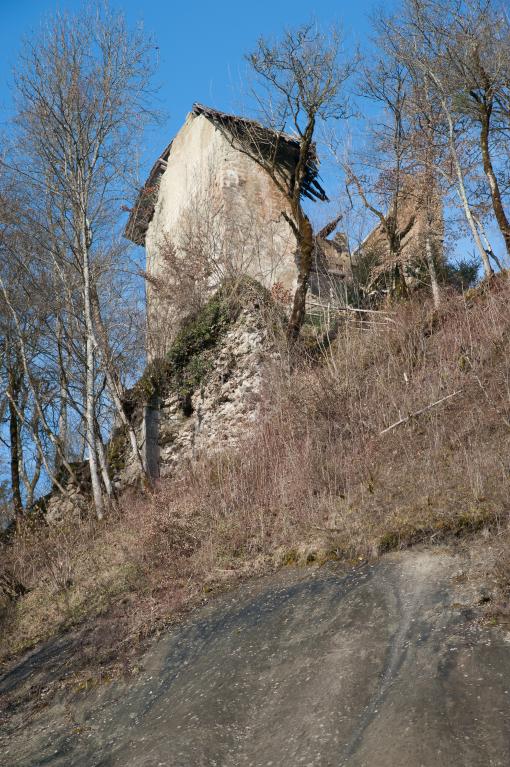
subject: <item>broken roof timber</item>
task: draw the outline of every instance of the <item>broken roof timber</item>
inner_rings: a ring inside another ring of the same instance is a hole
[[[161,177],[166,169],[173,141],[172,140],[155,162],[144,185],[139,191],[133,208],[131,209],[130,214],[124,233],[127,238],[138,245],[145,245],[145,235],[150,222],[154,214],[155,205]]]
[[[195,102],[192,108],[192,115],[197,116],[202,115],[208,119],[217,127],[229,134],[235,147],[244,151],[256,161],[259,155],[259,164],[263,165],[262,160],[269,157],[277,168],[290,175],[295,169],[299,156],[299,139],[288,134],[267,128],[255,120],[225,113]],[[125,228],[125,236],[136,244],[144,245],[146,232],[154,214],[160,179],[166,169],[173,142],[171,141],[154,164],[144,185],[139,192]],[[308,159],[302,190],[302,195],[312,200],[328,201],[327,195],[319,182],[318,161],[314,146],[312,154]]]

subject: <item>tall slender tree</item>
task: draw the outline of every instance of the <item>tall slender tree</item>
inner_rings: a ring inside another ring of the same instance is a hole
[[[450,159],[460,202],[486,276],[491,277],[493,271],[488,252],[484,245],[468,193],[468,178],[470,169],[463,161],[465,145],[469,140],[466,130],[464,115],[458,110],[458,92],[453,86],[448,56],[449,38],[446,33],[451,5],[430,0],[404,0],[402,11],[398,16],[379,20],[379,27],[393,53],[406,67],[409,72],[416,74],[416,80],[423,84],[441,107]],[[462,14],[463,10],[463,0],[452,0]]]
[[[76,15],[57,14],[40,34],[26,43],[16,72],[17,120],[21,149],[22,173],[35,194],[39,194],[51,216],[53,240],[58,242],[59,259],[65,262],[65,271],[73,271],[80,285],[83,343],[85,436],[96,514],[101,517],[104,509],[97,442],[96,375],[99,367],[105,371],[111,396],[119,416],[125,422],[141,471],[143,466],[135,435],[123,411],[121,384],[113,369],[113,359],[101,318],[98,283],[101,273],[100,260],[110,233],[115,227],[114,211],[119,210],[127,175],[132,167],[135,143],[148,119],[154,117],[149,108],[150,85],[153,68],[153,47],[141,31],[132,32],[127,29],[123,16],[112,12],[104,5]]]
[[[291,340],[297,338],[305,318],[306,302],[315,243],[312,223],[302,204],[310,171],[310,165],[316,165],[315,133],[322,122],[346,117],[348,113],[343,86],[354,70],[355,61],[343,55],[340,33],[334,29],[328,34],[320,31],[315,23],[309,23],[288,31],[276,42],[260,39],[256,50],[247,57],[257,79],[254,93],[260,108],[262,124],[276,132],[291,131],[299,146],[292,173],[282,173],[276,162],[278,151],[278,140],[272,152],[260,151],[263,144],[267,144],[267,134],[253,132],[249,150],[270,175],[273,181],[289,201],[291,215],[284,213],[296,237],[299,251],[297,285],[288,326],[288,335]]]

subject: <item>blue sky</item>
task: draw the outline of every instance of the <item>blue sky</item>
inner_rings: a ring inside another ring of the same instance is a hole
[[[259,36],[277,37],[286,26],[295,26],[313,17],[323,26],[340,22],[349,46],[359,45],[365,52],[370,31],[370,14],[381,0],[357,0],[353,3],[342,0],[321,0],[315,4],[305,0],[260,0],[253,2],[238,0],[218,0],[214,3],[203,0],[150,0],[143,3],[138,0],[109,0],[112,6],[124,12],[130,24],[143,23],[145,30],[154,37],[158,47],[159,69],[157,76],[160,105],[168,117],[164,125],[148,134],[141,149],[142,166],[140,172],[142,181],[155,159],[182,124],[193,102],[198,101],[227,111],[243,113],[243,86],[246,82],[246,66],[243,55],[253,49]],[[11,110],[11,99],[8,84],[23,37],[36,30],[48,15],[59,9],[77,11],[87,4],[80,0],[0,0],[0,131],[4,128]],[[323,161],[322,174],[328,192],[333,199],[341,191],[338,170],[331,170]],[[314,218],[319,225],[330,217],[330,211],[314,206]],[[354,133],[354,142],[359,141],[358,128],[353,123],[345,126],[345,134]],[[456,247],[462,252],[472,252],[471,241],[463,239]],[[387,11],[398,0],[386,0],[383,5]],[[490,227],[494,243],[498,245],[499,235]],[[334,200],[329,210],[337,207]],[[361,226],[371,226],[370,220]]]
[[[242,104],[242,84],[245,80],[246,66],[242,56],[254,47],[258,37],[278,35],[285,26],[294,26],[314,16],[322,25],[340,21],[351,44],[361,41],[367,34],[369,14],[374,5],[373,0],[358,0],[354,3],[326,0],[312,4],[306,0],[260,0],[253,2],[238,0],[219,0],[215,3],[204,0],[151,0],[142,4],[139,0],[112,0],[111,5],[124,11],[131,25],[141,21],[147,31],[155,36],[159,51],[159,74],[161,106],[168,115],[165,125],[147,138],[145,149],[145,164],[148,168],[155,157],[181,125],[193,102],[198,101],[228,111],[238,112]],[[85,3],[76,0],[0,0],[0,120],[4,125],[10,113],[10,93],[7,85],[23,36],[37,29],[47,15],[58,9],[79,10]]]

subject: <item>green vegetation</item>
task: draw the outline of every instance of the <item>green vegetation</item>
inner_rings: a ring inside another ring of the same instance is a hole
[[[106,453],[108,465],[114,475],[119,473],[124,469],[129,445],[128,432],[126,427],[122,426],[114,434],[110,440],[107,447]]]
[[[215,348],[238,316],[240,309],[240,302],[235,294],[229,292],[227,287],[222,287],[217,292],[196,315],[187,322],[177,335],[167,355],[166,362],[169,375],[169,388],[176,392],[183,401],[203,384],[213,365]]]
[[[127,398],[128,410],[133,410],[153,397],[172,392],[178,395],[184,408],[193,393],[205,383],[214,363],[214,355],[216,348],[231,326],[238,318],[243,305],[249,300],[260,300],[265,303],[271,298],[269,292],[254,280],[245,277],[237,281],[226,280],[205,305],[187,320],[176,336],[166,357],[157,359],[149,364],[138,382],[128,393]]]

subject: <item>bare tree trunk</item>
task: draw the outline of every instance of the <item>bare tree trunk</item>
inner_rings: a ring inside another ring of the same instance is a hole
[[[64,368],[65,362],[62,347],[62,322],[60,317],[57,317],[57,345],[60,370],[59,375],[60,405],[58,423],[58,438],[61,450],[56,452],[55,470],[57,474],[61,464],[61,455],[67,456],[68,428],[68,415],[67,411],[68,403],[68,396],[66,376]]]
[[[32,478],[30,478],[26,470],[21,455],[20,466],[20,472],[26,494],[25,506],[28,510],[32,507],[35,489],[39,480],[43,463],[43,457],[39,448],[36,442],[36,454],[35,463],[33,470]],[[32,426],[33,433],[37,433],[38,424],[39,420],[36,412],[34,415]]]
[[[95,413],[94,380],[95,369],[94,362],[94,337],[92,317],[90,268],[87,238],[87,223],[83,219],[82,230],[80,234],[83,277],[84,305],[86,341],[85,402],[85,430],[93,498],[97,518],[101,520],[104,515],[104,506],[99,477],[95,429],[96,418]]]
[[[487,178],[490,190],[493,209],[497,222],[505,243],[507,254],[510,257],[510,225],[503,206],[500,189],[493,167],[490,155],[489,140],[489,114],[484,114],[481,121],[480,142],[484,172]]]
[[[92,340],[87,328],[86,349],[86,405],[85,409],[86,417],[86,439],[93,497],[96,514],[99,520],[103,517],[104,511],[103,501],[99,479],[94,425],[95,419],[94,396],[94,349]]]
[[[298,242],[300,251],[300,256],[298,270],[297,285],[294,297],[293,305],[287,329],[287,335],[290,341],[295,341],[298,337],[306,315],[306,299],[309,283],[310,272],[312,264],[314,245],[314,239],[312,226],[310,221],[300,208],[299,206],[296,212]]]
[[[127,430],[130,442],[132,452],[141,475],[149,479],[138,444],[135,431],[124,410],[118,391],[116,384],[111,373],[105,367],[105,374],[107,379],[108,387],[114,403],[117,412],[123,425]]]
[[[502,263],[496,255],[488,238],[484,227],[482,222],[477,216],[473,216],[476,224],[480,233],[482,239],[485,245],[485,249],[490,259],[492,259],[496,265],[499,270],[502,271],[503,267]]]
[[[428,223],[425,241],[425,247],[427,267],[428,269],[431,282],[431,289],[433,298],[433,302],[436,309],[440,307],[441,302],[439,285],[432,247],[430,230],[430,226]]]
[[[470,228],[476,246],[480,255],[486,277],[490,277],[494,274],[490,261],[482,243],[467,197],[462,171],[454,149],[455,154],[454,161],[458,183],[458,189],[467,222]]]
[[[25,343],[18,316],[7,291],[2,277],[0,275],[0,287],[7,306],[12,316],[17,332],[17,342],[19,353],[26,379],[34,399],[34,404],[40,420],[40,423],[55,449],[60,452],[63,464],[69,473],[70,478],[74,476],[73,470],[66,458],[62,453],[59,442],[48,423],[29,369]],[[33,435],[38,445],[40,443],[36,434]],[[21,412],[16,408],[19,417]],[[48,471],[49,475],[53,476],[52,472]],[[47,462],[44,467],[48,470]],[[9,399],[12,404],[12,398]]]
[[[123,393],[121,384],[115,371],[111,358],[111,353],[106,330],[102,320],[99,301],[96,290],[94,288],[93,298],[94,312],[101,342],[100,347],[102,353],[103,363],[103,367],[106,378],[107,384],[119,417],[128,434],[132,452],[141,475],[149,479],[139,447],[135,431],[125,412],[122,402],[122,397]]]
[[[65,489],[59,481],[48,461],[37,429],[34,431],[31,425],[33,437],[46,471],[52,483],[61,493],[65,493]],[[19,422],[27,426],[31,426],[27,422],[22,412],[10,395],[9,389],[7,392],[7,398],[8,396],[10,406],[12,406],[18,418]]]
[[[400,248],[396,253],[392,254],[393,267],[392,268],[392,283],[390,296],[396,300],[409,298],[409,290],[405,276],[403,266],[400,261]]]
[[[302,209],[301,200],[302,186],[305,177],[306,167],[312,147],[312,143],[315,127],[315,112],[309,112],[308,121],[300,142],[299,157],[291,180],[290,199],[293,221],[287,218],[296,236],[300,254],[298,269],[297,284],[291,313],[287,329],[287,336],[290,341],[295,341],[299,336],[306,314],[306,300],[309,284],[310,273],[312,267],[315,242],[312,225],[308,217]]]
[[[60,409],[58,423],[58,437],[62,455],[67,455],[68,441],[68,428],[67,405],[67,388],[61,372],[60,379]]]
[[[23,510],[23,504],[21,495],[20,478],[20,473],[19,469],[21,457],[20,431],[17,410],[15,403],[18,403],[19,389],[18,378],[15,371],[10,369],[8,375],[9,397],[9,427],[10,449],[10,462],[11,484],[12,499],[14,510],[16,517],[22,516]]]
[[[110,478],[106,458],[103,442],[100,433],[99,426],[96,421],[96,445],[103,482],[108,498],[111,498],[113,494],[113,489]]]
[[[493,276],[493,270],[486,252],[483,246],[469,203],[466,192],[463,174],[455,144],[454,127],[452,118],[448,106],[442,98],[441,100],[444,113],[448,123],[449,145],[451,155],[455,170],[459,195],[461,200],[467,222],[470,228],[476,246],[480,255],[484,269],[486,278]],[[438,80],[434,77],[436,85]]]

